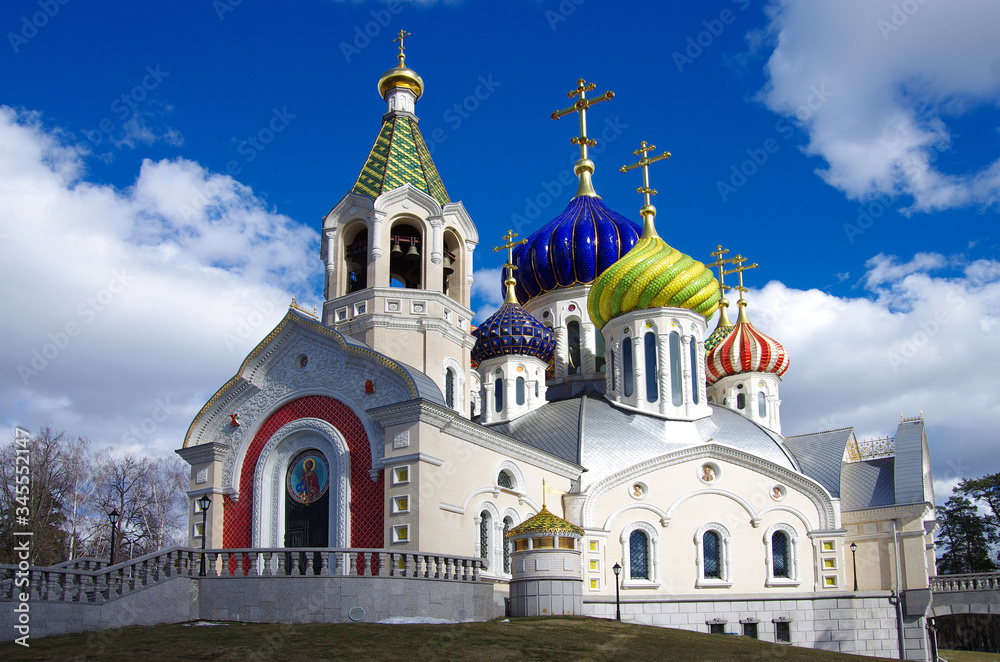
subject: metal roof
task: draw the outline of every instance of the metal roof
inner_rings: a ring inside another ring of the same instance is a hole
[[[841,503],[843,511],[860,510],[891,505],[895,504],[895,484],[894,479],[895,457],[843,464],[841,474]]]
[[[785,438],[785,445],[799,463],[802,473],[822,484],[833,497],[839,497],[841,486],[841,468],[845,447],[853,432],[853,427]]]

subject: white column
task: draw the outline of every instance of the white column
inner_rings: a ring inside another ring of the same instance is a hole
[[[594,335],[594,327],[593,323],[586,321],[581,321],[580,325],[581,333],[581,373],[588,374],[596,373],[596,343]]]
[[[691,387],[692,378],[690,360],[690,344],[695,338],[691,335],[681,335],[680,350],[681,354],[680,358],[680,362],[682,374],[681,385],[683,396],[683,402],[684,414],[688,416],[692,415],[693,401],[693,395]]]
[[[442,261],[443,239],[443,222],[441,216],[431,216],[427,218],[431,226],[432,243],[431,256],[431,260],[434,265],[440,265]]]
[[[370,215],[370,229],[369,240],[371,244],[370,256],[373,261],[378,260],[382,255],[382,238],[381,234],[382,228],[382,223],[386,216],[385,212],[373,210]]]
[[[556,342],[555,355],[555,378],[561,378],[567,376],[568,356],[567,332],[565,326],[559,324],[554,330]]]
[[[633,353],[634,359],[633,364],[634,368],[633,372],[634,376],[634,389],[635,405],[640,407],[646,402],[645,365],[644,342],[644,336],[641,332],[637,330],[633,337]]]
[[[672,407],[672,394],[670,388],[670,365],[669,342],[669,333],[659,333],[657,336],[658,356],[660,395],[659,410],[661,414],[669,414],[669,407]]]

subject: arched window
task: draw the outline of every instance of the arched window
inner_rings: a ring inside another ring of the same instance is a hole
[[[606,347],[605,339],[601,330],[595,327],[595,367],[598,372],[605,372],[606,367],[605,363]]]
[[[746,408],[746,397],[744,393],[738,393],[737,398],[737,409],[742,410]]]
[[[577,321],[572,321],[567,324],[568,358],[567,374],[578,374],[582,371],[580,346],[581,342],[580,333],[580,323]]]
[[[454,408],[455,401],[454,397],[455,391],[455,379],[454,370],[451,368],[447,368],[445,375],[445,393],[446,403],[449,408]]]
[[[407,288],[423,288],[422,256],[427,247],[424,245],[421,233],[418,229],[403,222],[396,222],[391,229],[391,245],[389,253],[389,272],[390,280],[394,279]]]
[[[766,418],[767,414],[767,410],[766,397],[763,391],[759,391],[758,394],[758,413],[760,418]]]
[[[646,378],[646,398],[649,403],[658,401],[658,391],[656,343],[656,337],[654,333],[649,332],[644,335],[644,354]]]
[[[649,546],[648,539],[646,533],[640,529],[636,529],[629,535],[629,551],[630,577],[633,579],[649,579],[649,560],[648,556]]]
[[[506,535],[513,527],[513,520],[509,517],[505,517],[503,521],[503,572],[508,575],[511,571],[511,551],[512,544]]]
[[[768,528],[764,536],[764,542],[766,547],[768,574],[765,586],[796,586],[800,583],[798,573],[797,553],[798,541],[798,535],[795,529],[790,524],[778,523]]]
[[[516,402],[517,405],[525,405],[525,381],[523,377],[517,377],[515,384],[515,388]]]
[[[704,577],[721,579],[721,565],[722,561],[721,552],[721,536],[715,530],[708,530],[703,535],[704,571]]]
[[[513,481],[509,472],[505,471],[501,471],[498,475],[497,483],[500,487],[508,489],[513,489],[514,485]]]
[[[366,227],[359,230],[345,247],[345,259],[347,267],[347,294],[367,288],[368,231]]]
[[[772,574],[774,578],[789,578],[790,573],[789,550],[789,543],[787,533],[779,530],[773,533],[771,539],[772,563]]]
[[[676,332],[671,332],[669,336],[670,368],[671,392],[671,401],[674,406],[679,406],[683,404],[681,362],[680,334]]]
[[[480,557],[486,560],[488,569],[489,552],[491,545],[492,521],[492,517],[489,511],[483,510],[480,515]]]
[[[631,587],[654,588],[658,586],[657,553],[658,535],[655,527],[646,522],[638,521],[626,526],[621,533],[623,573],[622,582],[623,587]]]
[[[627,337],[623,340],[622,347],[623,379],[623,393],[625,397],[631,397],[634,390],[634,382],[633,361],[632,346],[633,342],[631,337]]]
[[[713,522],[703,525],[696,534],[695,541],[697,548],[698,565],[700,569],[699,577],[696,583],[696,587],[706,587],[731,586],[729,548],[730,535],[728,529],[720,523]]]
[[[502,411],[503,407],[503,379],[498,377],[495,381],[495,410],[498,414]]]
[[[698,405],[700,400],[699,377],[699,368],[697,344],[693,336],[690,345],[690,358],[692,381],[692,391],[694,404]]]

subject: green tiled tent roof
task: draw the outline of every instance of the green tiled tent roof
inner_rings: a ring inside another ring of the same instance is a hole
[[[568,533],[584,535],[584,530],[551,513],[544,505],[538,513],[509,531],[505,536],[510,537],[527,533]]]
[[[414,119],[396,114],[385,121],[367,160],[351,192],[373,198],[407,183],[432,196],[442,206],[450,200]]]

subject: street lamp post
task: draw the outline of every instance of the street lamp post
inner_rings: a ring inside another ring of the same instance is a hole
[[[207,512],[211,504],[211,497],[207,494],[203,494],[198,500],[198,504],[201,509],[203,515],[202,530],[202,551],[201,556],[199,577],[206,577],[206,569],[205,554],[207,535]]]
[[[621,621],[620,606],[620,586],[619,577],[622,569],[620,565],[616,562],[613,567],[613,571],[616,578],[616,620],[620,622]]]
[[[856,543],[852,542],[850,546],[850,549],[852,553],[852,560],[854,576],[853,589],[856,593],[858,590],[857,568],[856,561],[856,553],[857,547]]]
[[[113,509],[111,513],[108,513],[108,517],[111,525],[111,535],[110,554],[109,565],[114,565],[115,553],[115,536],[117,524],[119,521],[120,516],[117,509]]]

